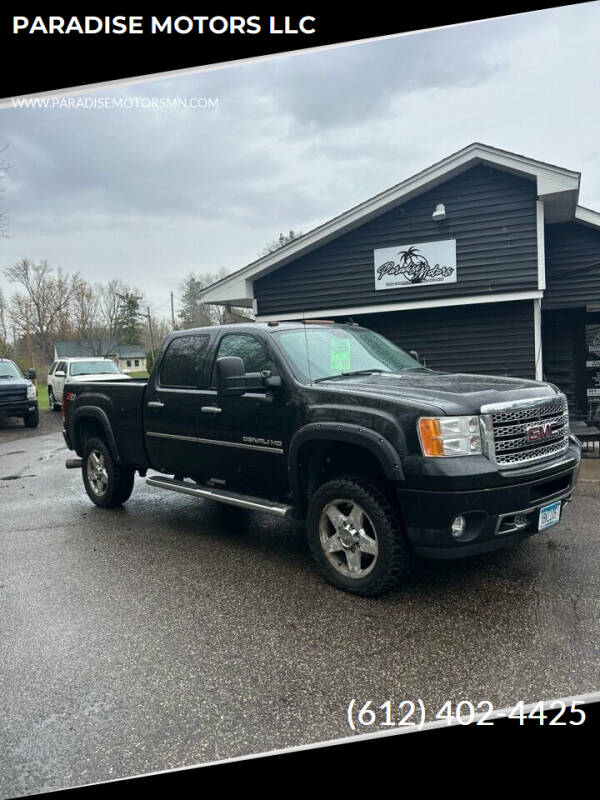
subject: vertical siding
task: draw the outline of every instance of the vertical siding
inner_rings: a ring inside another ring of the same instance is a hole
[[[519,301],[384,313],[355,316],[354,321],[380,333],[405,350],[417,350],[421,359],[428,367],[442,371],[514,376],[533,379],[535,375],[534,356],[533,301]]]
[[[585,314],[577,309],[569,309],[564,311],[544,312],[542,321],[543,367],[545,379],[555,384],[567,395],[571,412],[583,412],[585,389],[582,385],[585,377],[585,342],[583,330]]]
[[[379,304],[456,296],[537,289],[536,182],[486,166],[478,165],[413,199],[386,212],[328,243],[256,280],[254,286],[259,315],[310,311],[368,304]],[[444,239],[456,239],[457,255],[457,283],[431,284],[375,291],[373,249]],[[437,203],[445,203],[447,220],[434,222],[431,216]]]
[[[587,303],[600,303],[600,229],[592,228],[579,222],[569,222],[546,226],[545,237],[546,265],[546,277],[547,287],[543,301],[543,309],[574,307],[585,307]]]

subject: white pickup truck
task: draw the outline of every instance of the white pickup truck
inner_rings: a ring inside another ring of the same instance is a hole
[[[117,365],[110,359],[98,357],[73,357],[60,359],[53,362],[48,372],[48,385],[47,383],[50,410],[54,411],[59,409],[62,405],[63,399],[63,389],[66,382],[86,382],[110,379],[115,380],[130,380],[130,376],[122,373]]]

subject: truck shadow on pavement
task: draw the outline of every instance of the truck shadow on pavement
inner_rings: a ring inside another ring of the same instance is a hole
[[[446,600],[452,590],[483,592],[493,602],[494,593],[528,591],[546,568],[548,559],[569,549],[570,544],[546,536],[538,538],[535,534],[518,546],[486,554],[451,560],[415,559],[411,580],[380,598],[356,598],[328,585],[322,577],[309,551],[303,522],[283,521],[268,515],[207,501],[190,502],[145,492],[134,496],[124,509],[105,511],[91,506],[88,516],[105,515],[118,524],[110,527],[135,538],[138,534],[145,538],[150,530],[160,541],[168,554],[170,546],[186,550],[190,560],[209,543],[214,561],[220,562],[224,570],[234,554],[263,572],[272,572],[274,580],[305,581],[314,590],[339,593],[355,600],[375,603],[381,600],[401,602],[408,597],[434,594]]]

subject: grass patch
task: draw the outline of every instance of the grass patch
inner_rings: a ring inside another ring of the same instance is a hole
[[[149,377],[149,375],[147,371],[139,371],[135,372],[132,372],[128,373],[132,379],[145,379]]]
[[[49,409],[49,404],[47,386],[46,384],[39,383],[37,384],[38,396],[38,405],[40,410],[45,410]]]

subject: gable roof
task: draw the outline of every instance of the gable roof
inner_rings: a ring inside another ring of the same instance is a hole
[[[468,146],[328,221],[274,252],[260,258],[206,288],[202,293],[203,302],[251,307],[253,303],[253,281],[379,215],[446,181],[478,164],[483,164],[536,181],[538,198],[544,200],[545,221],[549,223],[573,219],[576,213],[580,179],[580,173],[479,143],[473,143]]]
[[[120,358],[145,358],[146,355],[142,347],[138,345],[122,345],[112,341],[105,342],[75,341],[57,341],[55,344],[55,352],[58,358],[91,357],[104,357],[98,353]]]

